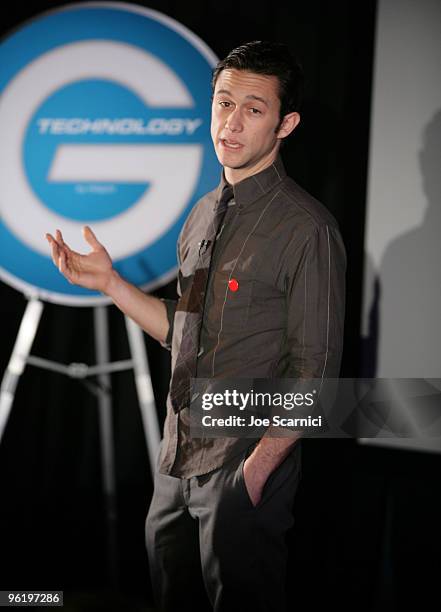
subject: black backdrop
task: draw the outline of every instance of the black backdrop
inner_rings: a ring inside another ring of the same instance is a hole
[[[143,529],[152,488],[144,438],[131,373],[112,376],[118,489],[118,583],[108,583],[106,537],[100,466],[98,425],[95,399],[84,386],[63,376],[28,367],[22,378],[0,450],[0,589],[29,589],[60,588],[73,593],[69,609],[139,609],[130,601],[151,602]],[[441,464],[438,456],[360,446],[353,441],[304,441],[303,479],[296,501],[296,523],[289,537],[290,554],[289,591],[292,610],[321,605],[360,610],[400,610],[435,593],[439,538],[440,497],[436,479]],[[348,291],[343,376],[357,376],[360,371],[360,316],[366,179],[375,12],[375,3],[369,0],[361,3],[293,0],[284,5],[256,0],[150,2],[146,5],[170,15],[198,34],[220,58],[243,41],[266,38],[286,42],[299,57],[306,72],[306,92],[301,125],[282,152],[289,174],[330,208],[340,223],[348,254]],[[92,309],[46,305],[32,353],[63,362],[94,362]],[[1,318],[0,373],[6,366],[26,303],[23,296],[0,282]],[[159,417],[162,425],[169,372],[169,355],[158,344],[145,337]],[[2,5],[0,27],[3,35],[33,16],[63,3],[43,2]],[[112,359],[128,358],[128,348],[121,315],[113,306],[110,310]],[[162,296],[174,296],[174,282],[155,293]],[[110,587],[116,590],[110,601],[106,593]]]

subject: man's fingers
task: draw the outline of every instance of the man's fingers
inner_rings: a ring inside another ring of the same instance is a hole
[[[51,246],[51,253],[52,259],[55,265],[58,267],[59,261],[60,252],[59,251],[58,245],[54,242]]]
[[[45,233],[47,234],[45,236],[48,242],[51,247],[56,246],[58,246],[58,244],[54,237],[49,233]]]
[[[58,267],[61,274],[62,273],[70,283],[72,283],[70,270],[68,268],[67,263],[66,254],[64,250],[61,250],[59,259],[59,263]]]
[[[83,235],[86,240],[91,247],[95,250],[101,249],[102,247],[101,243],[98,241],[95,235],[92,230],[89,226],[84,226],[83,229]]]
[[[56,231],[56,239],[60,245],[65,245],[63,237],[61,232],[58,228]]]
[[[64,273],[64,271],[66,267],[66,262],[65,253],[62,251],[60,251],[58,262],[58,266],[60,273]]]
[[[67,251],[72,251],[67,243],[65,242],[61,232],[58,228],[56,231],[56,236],[59,246]]]
[[[46,234],[46,238],[50,246],[51,250],[51,256],[54,264],[58,267],[59,261],[59,249],[57,241],[55,240],[51,234]]]
[[[63,274],[69,281],[67,270],[66,259],[66,255],[63,249],[60,253],[59,261],[59,265],[58,267],[61,274]]]
[[[67,280],[72,284],[74,284],[74,279],[73,271],[69,263],[72,252],[70,250],[68,246],[63,240],[61,233],[58,229],[56,232],[57,240],[49,233],[46,234],[46,238],[51,247],[51,254],[53,262],[58,269],[60,273],[64,275]]]
[[[78,256],[81,257],[81,254],[76,252],[71,249],[69,245],[65,242],[61,232],[58,228],[56,231],[56,241],[58,244],[60,254],[62,250],[63,251],[65,252],[67,257],[74,257]]]

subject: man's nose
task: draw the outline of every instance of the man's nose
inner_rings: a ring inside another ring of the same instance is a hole
[[[225,126],[229,131],[234,132],[238,132],[242,130],[242,120],[240,114],[239,109],[234,109],[228,117]]]

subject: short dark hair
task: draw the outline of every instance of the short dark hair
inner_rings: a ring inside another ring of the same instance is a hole
[[[251,41],[232,50],[223,60],[219,61],[213,72],[212,81],[212,93],[214,94],[215,86],[220,73],[226,69],[234,69],[252,72],[258,74],[277,77],[279,83],[280,113],[280,121],[286,114],[300,110],[303,88],[303,70],[297,59],[293,57],[286,44],[266,41]]]

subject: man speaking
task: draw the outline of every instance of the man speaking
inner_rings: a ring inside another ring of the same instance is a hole
[[[185,222],[178,241],[178,300],[161,300],[145,294],[124,280],[113,268],[111,258],[88,226],[83,233],[92,250],[86,256],[73,252],[63,240],[61,232],[48,236],[55,264],[70,282],[103,292],[149,334],[172,351],[172,372],[164,434],[157,463],[153,497],[147,519],[147,548],[155,593],[161,610],[208,609],[195,596],[199,573],[212,608],[217,612],[244,610],[281,612],[285,609],[286,533],[293,523],[292,506],[300,475],[300,448],[297,436],[277,438],[266,435],[256,442],[245,438],[192,438],[189,425],[190,378],[331,378],[339,375],[344,321],[345,251],[337,225],[329,211],[287,176],[279,152],[281,144],[298,126],[302,71],[283,44],[254,41],[234,49],[214,69],[211,132],[214,147],[223,170],[219,186],[196,203]]]

